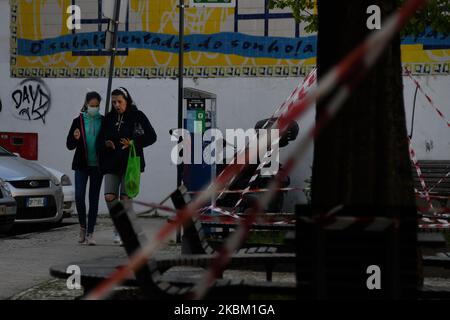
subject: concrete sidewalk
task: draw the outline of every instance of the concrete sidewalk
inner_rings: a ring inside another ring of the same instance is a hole
[[[77,244],[79,228],[76,218],[65,219],[63,227],[49,229],[31,233],[15,235],[8,237],[0,238],[0,272],[2,279],[0,286],[0,299],[9,299],[31,288],[45,284],[54,279],[49,275],[49,268],[53,265],[112,255],[118,255],[124,253],[124,248],[112,242],[113,228],[112,221],[106,217],[99,217],[95,231],[96,247]],[[166,223],[166,218],[140,218],[139,220],[150,239],[154,236],[161,226]],[[178,252],[177,248],[169,246],[168,251]]]

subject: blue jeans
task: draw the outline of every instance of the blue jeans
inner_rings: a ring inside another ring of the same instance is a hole
[[[85,201],[87,182],[89,178],[89,206],[87,230],[89,234],[93,233],[98,213],[99,196],[103,177],[98,167],[88,167],[88,170],[75,170],[75,198],[79,221],[81,227],[86,228],[86,205]]]

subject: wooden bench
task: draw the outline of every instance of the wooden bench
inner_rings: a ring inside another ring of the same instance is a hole
[[[434,248],[444,248],[446,247],[446,243],[444,235],[441,233],[433,233],[419,232],[418,235],[418,241],[419,245],[423,247]]]
[[[136,271],[134,276],[130,277],[123,284],[127,286],[139,286],[146,298],[165,299],[182,299],[197,284],[199,275],[203,274],[204,269],[211,264],[214,255],[208,254],[184,254],[167,257],[158,257],[150,259],[140,270]],[[257,270],[266,272],[266,281],[248,281],[244,279],[227,279],[221,278],[215,283],[208,296],[212,298],[228,299],[234,299],[238,297],[245,299],[254,294],[262,294],[271,295],[278,294],[295,297],[296,283],[276,283],[271,281],[273,271],[280,267],[284,269],[290,264],[292,272],[295,270],[295,254],[272,253],[274,248],[266,247],[252,247],[239,250],[231,258],[231,264],[227,267],[236,270]],[[64,279],[70,276],[66,271],[69,264],[79,265],[82,272],[81,281],[86,294],[112,273],[118,267],[125,263],[124,257],[111,257],[71,263],[50,267],[50,275]],[[136,216],[129,208],[125,208],[122,203],[118,203],[110,212],[114,224],[122,239],[126,253],[130,256],[147,242],[145,235],[136,220]],[[197,234],[192,244],[194,251],[200,247],[205,252],[213,249],[205,246],[201,235]],[[199,225],[198,221],[192,221],[188,230],[195,232],[195,225]],[[170,269],[183,266],[182,270],[171,271]],[[184,196],[178,192],[174,195],[175,203],[177,196]]]
[[[419,287],[419,272],[417,260],[417,248],[418,244],[416,222],[416,217],[410,213],[414,211],[414,207],[404,208],[371,208],[353,207],[343,208],[334,216],[325,218],[324,214],[330,211],[324,208],[313,208],[309,206],[296,206],[296,212],[304,219],[297,219],[297,281],[310,284],[299,288],[299,298],[305,298],[312,297],[326,299],[388,299],[392,298],[425,299],[450,299],[450,290],[427,286]],[[377,265],[382,271],[382,290],[368,290],[363,279],[369,265]],[[425,265],[435,264],[434,257],[423,257]],[[428,242],[432,240],[442,244],[441,239],[425,239],[422,235],[420,241]],[[398,223],[394,223],[395,217],[399,217]],[[322,219],[317,219],[320,212]],[[391,220],[385,224],[380,222]],[[354,219],[358,217],[363,219]]]
[[[423,259],[423,265],[426,266],[438,267],[442,267],[446,269],[450,269],[450,252],[441,252],[431,256],[424,256]]]

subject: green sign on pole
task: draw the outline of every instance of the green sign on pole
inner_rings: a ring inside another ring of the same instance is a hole
[[[235,7],[236,5],[236,0],[190,0],[190,7]]]

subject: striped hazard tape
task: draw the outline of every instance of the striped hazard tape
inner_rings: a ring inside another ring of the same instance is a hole
[[[434,102],[429,95],[425,92],[423,88],[420,84],[412,75],[410,71],[406,67],[405,70],[405,74],[414,82],[416,86],[419,90],[425,97],[430,104],[433,109],[434,107],[434,109],[441,119],[445,121],[448,128],[449,127],[450,129],[450,123],[449,121],[441,110],[436,106]]]
[[[440,223],[442,224],[437,223],[423,224],[419,224],[419,229],[424,230],[430,229],[430,230],[434,229],[441,230],[446,230],[450,229],[450,223],[446,222],[448,223]]]
[[[247,214],[236,214],[225,210],[220,208],[209,208],[212,210],[220,213],[219,215],[203,214],[200,215],[200,221],[223,223],[236,223],[242,220],[247,218]],[[260,224],[295,224],[296,219],[294,215],[277,215],[257,214],[255,223]]]
[[[223,190],[217,191],[217,193],[230,194],[254,193],[260,193],[267,192],[270,190],[266,188],[256,188],[254,189],[248,189],[228,190]],[[288,187],[284,188],[278,188],[277,191],[302,191],[305,189],[298,187]],[[193,194],[197,194],[202,192],[200,191],[188,191],[188,193]]]
[[[286,112],[297,102],[301,100],[306,97],[306,95],[313,87],[317,82],[317,70],[315,67],[308,75],[303,82],[301,86],[298,86],[294,92],[287,100],[282,107],[277,110],[276,114],[281,115]],[[258,178],[261,174],[261,170],[269,163],[274,150],[274,146],[281,140],[279,138],[272,141],[271,149],[267,151],[263,158],[263,159],[256,169],[255,172],[250,179],[247,188],[242,192],[240,197],[233,207],[233,212],[235,212],[244,199],[245,194],[250,193],[251,189],[256,187],[256,182]],[[269,128],[272,128],[277,124],[274,122]],[[264,127],[266,127],[269,121],[267,121]]]
[[[315,67],[307,76],[304,81],[299,83],[299,84],[278,109],[274,112],[270,118],[268,118],[262,127],[264,129],[276,129],[276,119],[284,114],[291,108],[294,103],[304,98],[309,90],[316,84],[317,76],[317,70]],[[235,212],[244,199],[245,194],[250,193],[252,189],[256,189],[256,182],[261,173],[261,171],[270,161],[274,150],[274,146],[279,143],[281,137],[279,137],[271,142],[271,148],[265,153],[261,162],[256,168],[254,173],[250,179],[247,187],[240,193],[240,197],[233,207],[233,212]],[[222,199],[226,192],[219,194],[218,199]],[[262,137],[266,140],[266,135]],[[280,192],[281,188],[279,188]]]
[[[444,176],[437,182],[431,187],[430,186],[429,192],[430,192],[440,184],[447,178],[450,176],[450,171],[446,173],[445,176]],[[448,196],[447,198],[449,198]]]
[[[422,174],[421,169],[418,163],[414,149],[413,149],[411,140],[410,140],[408,136],[408,141],[410,154],[410,158],[414,165],[421,185],[424,192],[424,195],[428,205],[428,209],[432,211],[434,211],[433,205],[431,201],[430,197],[424,178]],[[418,192],[415,188],[415,192],[417,193]]]
[[[436,216],[434,215],[430,217],[422,217],[419,221],[419,229],[450,229],[450,223],[446,218],[445,220],[445,215]]]
[[[429,198],[431,199],[442,200],[446,200],[450,199],[450,196],[445,196],[431,195],[430,193]],[[422,198],[426,198],[425,194],[422,192],[420,192],[416,189],[415,188],[416,197]]]
[[[280,183],[304,155],[308,147],[320,131],[337,112],[358,82],[373,65],[393,36],[402,26],[406,21],[425,1],[417,0],[410,0],[401,10],[387,21],[383,30],[375,33],[371,36],[336,67],[328,73],[319,84],[316,90],[312,89],[303,100],[294,103],[285,115],[280,116],[275,125],[282,130],[288,126],[291,119],[303,114],[304,109],[311,104],[310,96],[314,100],[319,101],[333,89],[337,84],[341,84],[341,88],[331,101],[326,111],[319,120],[316,126],[312,126],[308,135],[300,142],[292,153],[283,172],[279,172],[269,187],[270,191],[264,194],[257,204],[252,213],[266,207],[275,193]],[[240,243],[239,239],[248,231],[247,220],[246,223],[231,236],[226,243],[221,255],[217,257],[213,266],[207,271],[206,275],[194,290],[192,298],[200,299],[207,293],[207,288],[214,283],[214,275],[219,274],[218,270],[224,267],[228,261],[231,250]]]
[[[235,251],[246,237],[257,213],[267,206],[279,186],[279,182],[291,171],[297,162],[304,156],[306,149],[314,138],[333,115],[337,112],[356,84],[373,65],[392,38],[402,27],[410,16],[414,14],[418,8],[424,4],[426,0],[409,0],[400,10],[386,21],[383,28],[371,34],[367,40],[353,51],[340,63],[331,70],[316,87],[311,89],[304,98],[293,103],[277,120],[273,128],[280,129],[280,137],[285,134],[291,121],[303,116],[311,105],[327,96],[340,84],[341,88],[331,102],[325,117],[319,120],[317,126],[312,126],[308,136],[304,137],[290,156],[284,171],[277,174],[274,181],[270,184],[268,192],[264,194],[250,211],[248,216],[234,233],[228,238],[219,254],[214,259],[211,266],[198,284],[193,288],[190,297],[194,299],[201,299],[229,261],[231,253]],[[176,229],[179,225],[183,225],[198,214],[198,210],[219,190],[223,189],[246,167],[242,164],[229,164],[207,189],[196,197],[184,208],[178,211],[174,223],[166,224],[157,234],[154,239],[132,255],[125,269],[134,271],[141,267]],[[87,299],[100,299],[107,295],[114,287],[122,282],[129,273],[117,271],[96,288],[93,289]],[[253,146],[247,150],[251,158],[257,156],[258,149]]]

